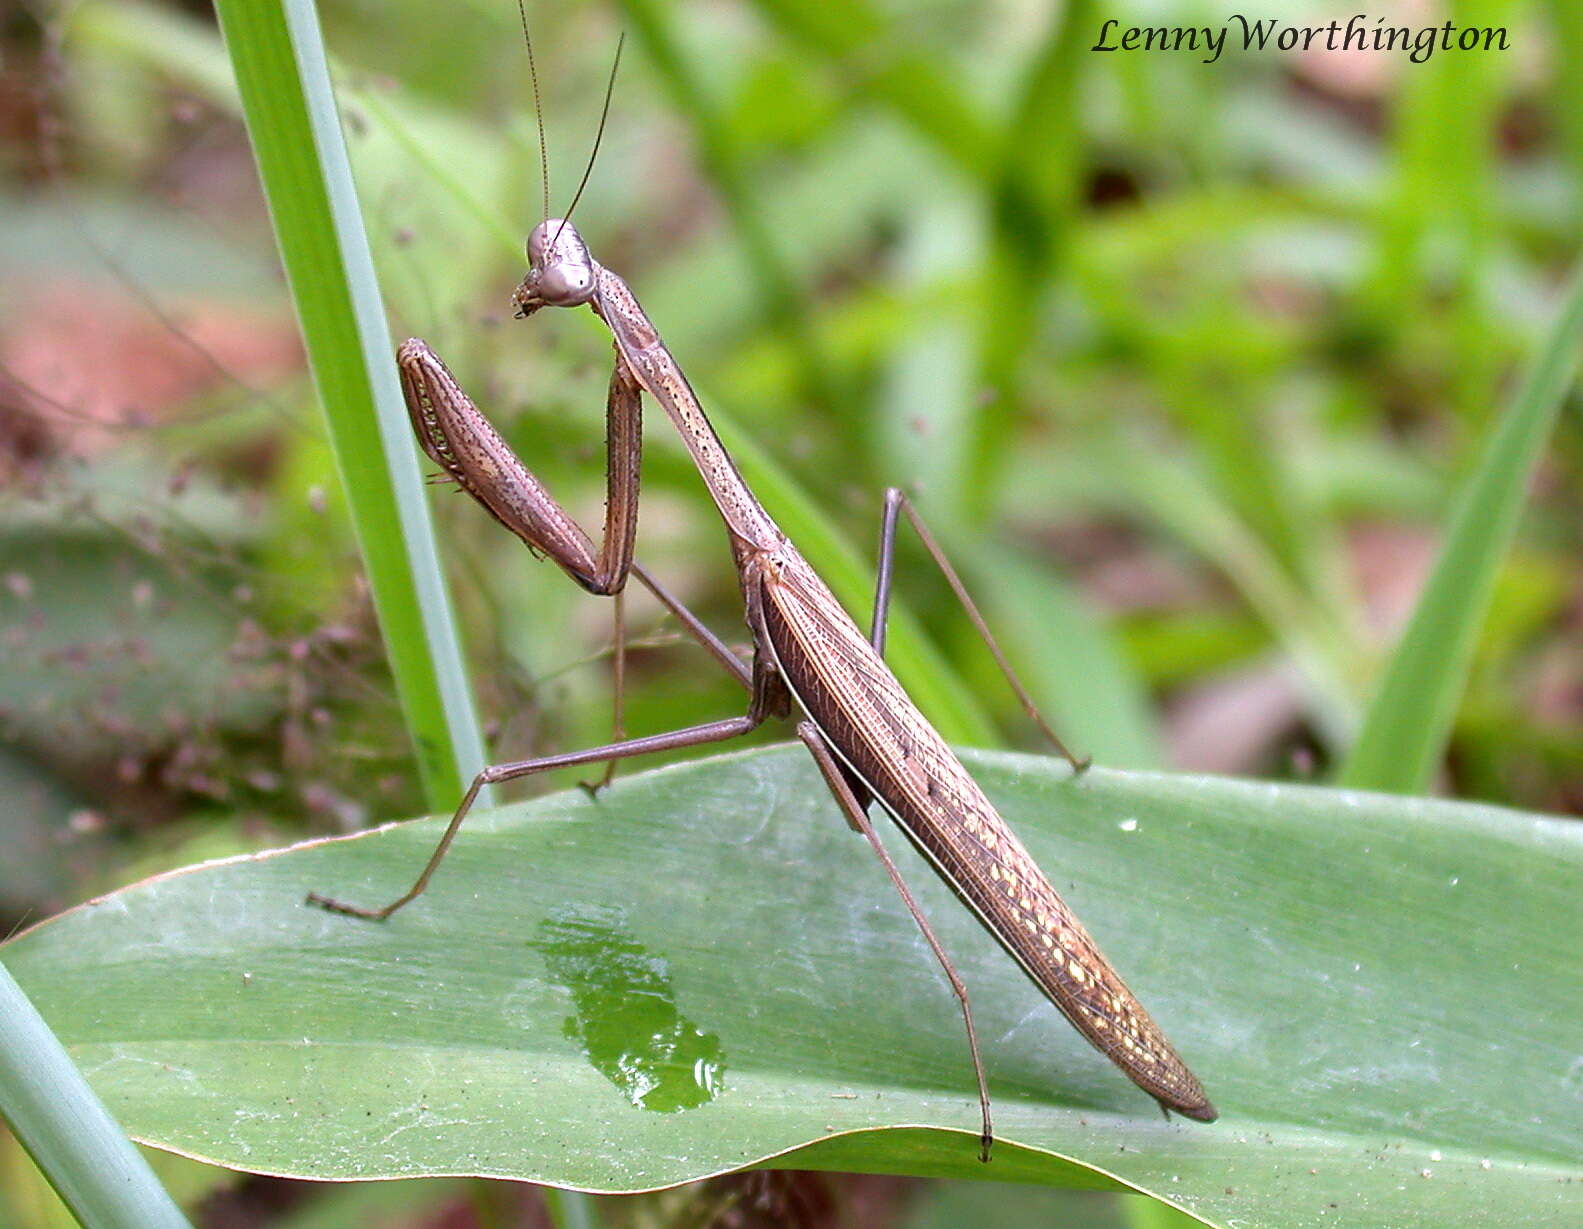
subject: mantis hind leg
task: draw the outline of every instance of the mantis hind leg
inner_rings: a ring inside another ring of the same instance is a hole
[[[824,779],[851,826],[866,837],[941,966],[960,1005],[977,1082],[981,1113],[980,1160],[988,1162],[993,1144],[993,1132],[986,1073],[981,1058],[969,999],[966,988],[876,832],[866,810],[866,803],[850,788],[851,774],[833,753],[824,735],[811,720],[798,725],[798,735],[810,751]]]
[[[875,650],[883,656],[893,573],[893,560],[898,514],[904,512],[919,539],[944,577],[1030,719],[1079,775],[1090,766],[1091,758],[1075,756],[1044,719],[1013,669],[960,576],[910,500],[902,490],[895,487],[887,489],[882,527],[876,589],[870,638]]]

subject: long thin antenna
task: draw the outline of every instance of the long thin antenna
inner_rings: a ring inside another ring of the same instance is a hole
[[[619,38],[608,80],[603,106],[593,147],[581,180],[569,206],[563,216],[562,222],[548,249],[553,251],[562,231],[569,220],[579,201],[588,182],[601,146],[613,95],[613,90],[624,44],[625,34],[624,30]]]
[[[524,0],[516,0],[529,63],[541,156],[541,180],[543,191],[543,209],[542,218],[548,219],[550,207],[550,193],[547,145],[539,85],[530,34],[525,13]]]

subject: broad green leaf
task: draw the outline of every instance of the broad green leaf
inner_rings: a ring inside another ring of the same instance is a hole
[[[1578,1055],[1583,1053],[1582,830],[1562,820],[1464,804],[1215,779],[1093,770],[1075,781],[1054,761],[1002,754],[969,756],[976,775],[1200,1075],[1223,1114],[1215,1125],[1172,1122],[1070,1029],[900,839],[890,842],[972,992],[1002,1140],[988,1169],[975,1160],[976,1108],[958,1013],[936,966],[864,843],[844,826],[801,750],[778,747],[625,777],[595,801],[576,791],[475,816],[424,896],[382,926],[303,907],[309,888],[378,903],[408,884],[439,833],[437,822],[408,824],[159,876],[55,918],[0,949],[103,1099],[139,1139],[241,1168],[324,1179],[485,1173],[595,1190],[638,1191],[757,1163],[1147,1190],[1216,1224],[1441,1226],[1485,1224],[1496,1207],[1503,1226],[1575,1225],[1583,1214]]]

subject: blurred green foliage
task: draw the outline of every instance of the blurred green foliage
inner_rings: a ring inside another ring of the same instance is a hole
[[[1396,56],[1096,54],[1089,50],[1101,21],[1214,22],[1226,6],[1186,3],[739,0],[711,2],[531,5],[552,165],[552,209],[563,208],[585,159],[618,30],[629,36],[610,126],[577,220],[601,259],[632,283],[724,429],[753,453],[767,503],[859,606],[884,486],[909,485],[981,595],[1015,662],[1064,736],[1105,763],[1323,778],[1346,757],[1460,490],[1513,387],[1516,364],[1546,336],[1581,231],[1583,14],[1565,1],[1458,0],[1446,9],[1459,23],[1511,25],[1512,53],[1438,56],[1417,67]],[[8,666],[0,683],[0,770],[19,803],[4,812],[0,907],[13,920],[158,867],[419,810],[419,792],[310,387],[291,354],[292,325],[220,41],[199,7],[126,0],[52,8],[42,0],[5,23],[0,252],[0,624]],[[592,318],[511,323],[506,303],[540,199],[535,125],[514,6],[490,0],[449,7],[402,1],[322,6],[350,148],[394,332],[426,336],[585,525],[598,523],[607,342]],[[1574,398],[1559,419],[1476,645],[1436,787],[1456,795],[1566,812],[1583,798],[1583,649],[1579,637],[1580,420]],[[497,755],[572,747],[608,737],[607,614],[462,500],[438,500],[441,534]],[[964,741],[1037,745],[925,556],[904,542],[902,583],[931,714]],[[653,419],[639,553],[718,628],[744,638],[720,523],[667,426]],[[627,727],[646,732],[736,711],[740,695],[638,601]],[[1318,21],[1322,6],[1270,1],[1269,14]]]

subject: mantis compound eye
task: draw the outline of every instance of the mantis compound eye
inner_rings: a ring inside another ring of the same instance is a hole
[[[539,286],[540,292],[545,301],[559,305],[577,305],[588,301],[594,291],[594,280],[591,268],[567,262],[548,266],[541,274]]]

